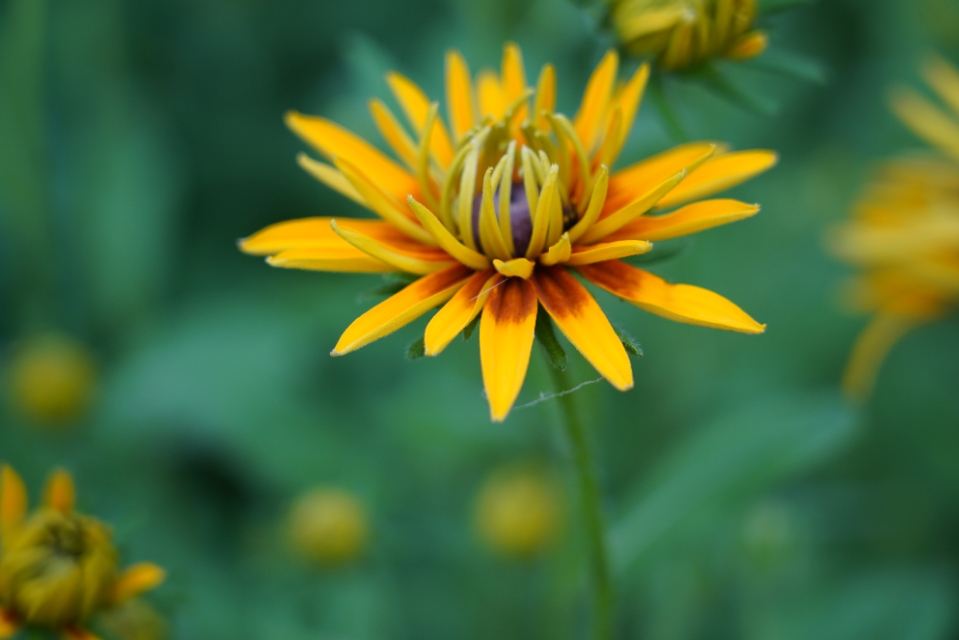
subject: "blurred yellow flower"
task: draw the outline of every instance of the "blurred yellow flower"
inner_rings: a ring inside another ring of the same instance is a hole
[[[26,490],[21,479],[11,467],[4,465],[0,470],[0,610],[0,638],[13,637],[23,625],[51,629],[72,640],[92,640],[96,638],[83,627],[92,615],[120,604],[159,585],[164,579],[164,571],[152,563],[140,563],[120,572],[118,568],[119,559],[108,527],[96,520],[74,511],[75,491],[71,476],[63,471],[53,472],[48,481],[43,505],[29,514]]]
[[[848,288],[846,298],[855,309],[873,313],[874,317],[855,343],[842,384],[849,397],[860,398],[868,396],[885,355],[902,336],[916,326],[941,317],[959,302],[959,72],[937,57],[928,61],[923,68],[925,78],[950,109],[945,111],[908,89],[898,90],[893,97],[893,109],[912,131],[939,149],[947,157],[908,157],[889,162],[883,166],[852,213],[852,219],[832,231],[829,241],[834,254],[862,270]]]
[[[560,501],[554,484],[542,473],[527,469],[509,468],[495,473],[484,483],[479,494],[476,507],[475,521],[478,532],[484,541],[494,549],[504,554],[518,556],[530,556],[542,550],[557,536],[560,524]]]
[[[79,417],[88,406],[96,386],[96,371],[92,355],[83,345],[61,335],[51,334],[30,339],[22,345],[15,356],[9,372],[12,398],[19,410],[34,421],[47,424],[67,424]]]
[[[767,46],[767,34],[753,28],[757,13],[756,0],[610,0],[610,18],[619,41],[625,50],[634,55],[656,55],[658,66],[668,70],[683,70],[718,57],[736,60],[750,59],[761,54]]]
[[[311,218],[275,224],[240,242],[243,251],[268,257],[273,266],[327,271],[402,272],[424,276],[358,318],[343,334],[331,355],[344,355],[392,332],[442,304],[425,329],[425,355],[436,356],[479,315],[481,368],[493,421],[506,419],[526,376],[540,304],[578,350],[617,390],[631,389],[634,380],[627,352],[599,305],[573,273],[646,310],[677,321],[756,334],[765,328],[727,299],[698,287],[669,284],[657,276],[620,260],[650,251],[653,241],[679,237],[755,215],[760,207],[729,199],[700,200],[742,183],[774,165],[778,157],[771,151],[730,152],[714,142],[687,143],[610,174],[633,125],[650,70],[642,65],[628,81],[618,82],[618,55],[608,51],[590,78],[577,114],[571,119],[555,111],[556,73],[551,65],[544,66],[535,89],[528,87],[519,47],[506,44],[500,73],[481,71],[474,82],[464,60],[455,50],[446,56],[446,89],[451,129],[447,129],[435,104],[414,83],[394,72],[386,77],[414,132],[411,137],[381,100],[371,100],[370,108],[381,133],[405,167],[360,138],[324,118],[289,113],[286,123],[335,166],[300,156],[300,164],[316,178],[379,215],[381,220]],[[665,215],[646,215],[676,209]]]
[[[346,491],[330,488],[316,488],[299,497],[293,504],[289,517],[288,529],[290,540],[295,550],[303,556],[321,564],[330,566],[346,564],[358,558],[365,549],[369,533],[367,516],[364,508],[358,499]]]
[[[99,619],[100,626],[109,633],[111,638],[118,640],[163,640],[169,636],[169,626],[166,619],[153,607],[142,599],[133,599],[122,603],[104,613]]]

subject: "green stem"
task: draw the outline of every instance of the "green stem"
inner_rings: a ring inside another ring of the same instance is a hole
[[[606,532],[596,468],[593,462],[587,438],[578,414],[574,394],[566,393],[557,398],[563,415],[565,428],[573,453],[579,484],[580,498],[589,546],[594,607],[594,639],[599,640],[613,640],[613,594],[606,543]],[[557,393],[562,393],[572,388],[567,371],[549,366]]]

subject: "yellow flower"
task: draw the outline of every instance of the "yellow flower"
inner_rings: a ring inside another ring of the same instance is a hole
[[[736,185],[770,168],[777,160],[771,151],[730,152],[711,141],[685,144],[609,174],[635,118],[650,70],[644,65],[627,82],[617,83],[618,56],[609,51],[591,76],[577,114],[572,120],[555,111],[555,71],[545,65],[534,90],[528,88],[518,46],[506,45],[501,74],[483,70],[474,83],[460,54],[449,52],[445,69],[451,132],[425,94],[408,79],[393,73],[387,78],[413,129],[415,142],[380,100],[369,103],[376,123],[405,167],[348,131],[323,118],[290,113],[286,123],[335,166],[300,156],[300,164],[321,181],[378,214],[382,220],[311,218],[275,224],[240,242],[244,252],[267,256],[273,266],[330,271],[375,272],[401,271],[424,276],[358,318],[343,334],[331,355],[344,355],[390,333],[441,304],[425,330],[425,354],[435,357],[480,314],[479,335],[482,372],[493,421],[503,421],[514,403],[526,375],[540,304],[592,365],[620,391],[633,387],[630,361],[622,343],[594,298],[572,273],[640,307],[673,320],[749,333],[761,333],[765,327],[718,294],[688,285],[675,285],[619,259],[650,251],[653,241],[678,237],[751,216],[760,208],[730,199],[698,200]],[[665,215],[645,215],[676,209]]]
[[[69,422],[80,416],[87,406],[95,389],[96,374],[92,356],[84,346],[64,336],[56,335],[46,335],[29,340],[20,349],[11,366],[11,393],[16,404],[25,415],[40,423],[60,424]]]
[[[656,55],[658,66],[668,70],[682,70],[718,57],[739,60],[752,58],[762,53],[767,45],[767,35],[753,27],[757,13],[756,0],[610,0],[610,17],[618,39],[625,50],[634,55]]]
[[[28,514],[27,494],[23,482],[11,467],[4,465],[0,470],[0,610],[0,638],[13,637],[22,625],[53,629],[69,640],[96,640],[94,636],[83,627],[92,615],[120,604],[160,584],[164,578],[164,571],[154,564],[142,563],[118,572],[118,556],[109,527],[74,510],[75,494],[72,478],[64,471],[53,472],[48,482],[43,506]]]
[[[289,535],[293,547],[304,556],[321,564],[328,565],[346,564],[355,559],[364,551],[368,536],[368,527],[366,513],[361,503],[349,493],[338,489],[316,488],[297,499],[291,510],[289,522]]]
[[[483,485],[477,501],[475,522],[479,534],[493,548],[508,555],[531,556],[545,548],[554,538],[558,532],[560,515],[559,499],[554,486],[542,474],[526,469],[506,469],[493,474]]]
[[[908,89],[894,93],[893,108],[910,129],[940,150],[946,157],[908,157],[889,162],[880,171],[853,212],[852,219],[833,231],[829,243],[835,254],[862,271],[849,287],[847,298],[854,308],[876,314],[855,345],[844,376],[843,387],[849,396],[861,399],[870,393],[882,361],[894,344],[912,328],[940,317],[959,302],[959,73],[941,59],[932,59],[924,67],[925,78],[952,111],[948,113]]]

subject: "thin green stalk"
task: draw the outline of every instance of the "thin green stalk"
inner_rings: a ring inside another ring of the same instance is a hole
[[[579,485],[581,507],[585,522],[590,554],[591,576],[594,604],[594,639],[599,640],[613,640],[613,608],[614,602],[606,541],[606,531],[596,467],[593,463],[588,441],[578,414],[574,394],[566,393],[558,397],[565,428],[573,453]],[[569,377],[565,370],[549,366],[557,393],[561,393],[571,388]]]

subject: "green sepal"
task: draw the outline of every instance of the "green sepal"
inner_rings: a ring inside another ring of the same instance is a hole
[[[425,356],[425,342],[424,338],[419,338],[407,347],[406,356],[406,360],[413,360],[421,358]]]
[[[779,106],[762,97],[754,95],[735,85],[722,71],[719,67],[712,63],[706,63],[687,73],[701,82],[716,94],[733,104],[747,111],[763,116],[770,117],[776,115]]]
[[[397,293],[422,276],[401,272],[394,273],[384,274],[385,283],[367,291],[360,293],[357,297],[357,302],[364,302],[371,299],[378,298],[387,298]]]
[[[551,319],[546,313],[540,312],[537,316],[535,328],[535,336],[543,347],[545,351],[549,364],[560,371],[565,371],[567,367],[567,357],[564,349],[557,339],[555,333]]]
[[[626,331],[615,326],[614,328],[627,353],[635,356],[642,357],[644,353],[639,343]]]
[[[462,335],[464,341],[468,341],[471,337],[479,323],[482,314],[478,314],[463,330]]]

